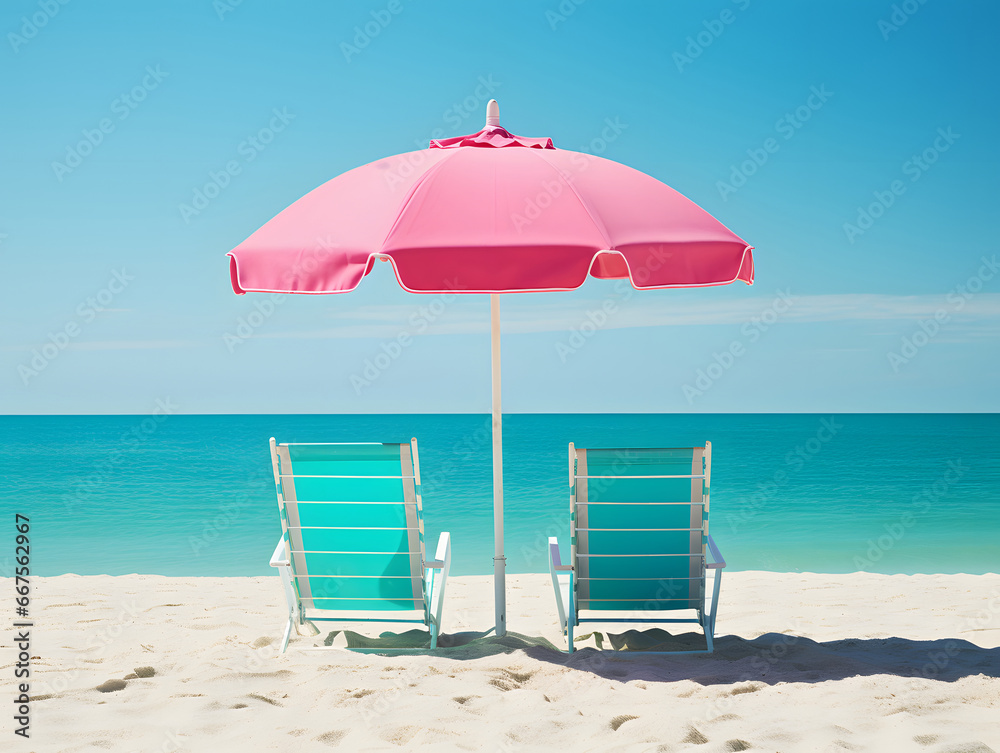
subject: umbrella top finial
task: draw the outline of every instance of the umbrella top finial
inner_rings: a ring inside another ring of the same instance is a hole
[[[495,99],[491,99],[487,104],[487,114],[485,127],[499,127],[500,123],[499,118],[499,107],[498,103]]]

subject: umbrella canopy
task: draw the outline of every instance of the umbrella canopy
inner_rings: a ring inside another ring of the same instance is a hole
[[[378,258],[391,262],[401,286],[412,293],[446,292],[487,293],[572,290],[581,286],[589,274],[601,278],[629,278],[637,289],[718,285],[754,279],[751,247],[700,207],[666,185],[642,172],[600,157],[555,148],[549,139],[515,137],[498,125],[489,124],[477,134],[432,142],[430,148],[370,163],[336,177],[297,200],[230,252],[232,285],[236,292],[338,293],[354,290]]]
[[[752,247],[698,206],[652,176],[604,158],[555,148],[551,139],[514,136],[500,126],[497,102],[489,101],[486,127],[473,135],[431,141],[429,149],[402,154],[358,167],[323,184],[282,211],[229,253],[232,286],[236,293],[259,292],[322,294],[349,292],[358,286],[377,260],[391,263],[400,285],[412,293],[491,293],[491,331],[493,350],[493,435],[497,635],[506,632],[504,580],[499,324],[498,293],[558,291],[578,289],[588,277],[627,278],[636,289],[709,286],[753,281]]]

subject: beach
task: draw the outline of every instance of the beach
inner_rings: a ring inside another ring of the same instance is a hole
[[[278,651],[287,613],[278,577],[57,576],[34,579],[32,591],[30,741],[17,740],[17,751],[119,751],[440,750],[451,751],[918,751],[980,753],[1000,750],[1000,575],[914,575],[783,573],[748,571],[725,574],[713,655],[653,656],[594,650],[595,638],[579,642],[574,655],[563,653],[549,577],[541,574],[508,576],[508,636],[478,636],[492,625],[493,587],[488,576],[461,576],[448,581],[442,644],[463,644],[417,655],[386,656],[345,651],[331,623],[321,623],[318,637],[294,636],[285,655]],[[399,626],[348,625],[369,638]],[[13,631],[4,631],[3,656],[15,657]],[[7,658],[2,671],[11,679],[15,660]],[[10,680],[4,684],[12,701],[16,690]],[[612,637],[599,625],[607,649]]]

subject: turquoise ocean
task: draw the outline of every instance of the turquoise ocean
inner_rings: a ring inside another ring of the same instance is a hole
[[[568,527],[567,447],[690,446],[713,442],[710,530],[733,570],[912,573],[1000,572],[1000,414],[722,415],[535,415],[513,414],[504,417],[506,555],[510,573],[547,571],[546,538],[556,534],[566,548]],[[492,464],[488,415],[173,415],[159,416],[0,416],[6,544],[0,534],[0,575],[12,575],[15,512],[30,517],[32,572],[37,575],[154,573],[175,576],[269,575],[268,560],[280,533],[268,448],[269,436],[285,442],[403,441],[418,438],[428,547],[443,529],[452,532],[454,574],[485,574],[492,571]]]

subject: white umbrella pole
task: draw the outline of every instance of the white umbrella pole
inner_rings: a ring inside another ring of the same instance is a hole
[[[494,533],[495,545],[494,568],[496,636],[506,636],[505,580],[504,532],[503,525],[503,477],[502,442],[501,380],[499,294],[490,294],[491,322],[492,368],[492,417],[494,512]]]

